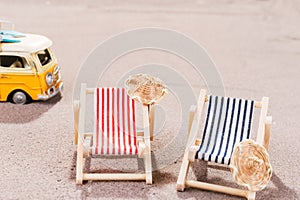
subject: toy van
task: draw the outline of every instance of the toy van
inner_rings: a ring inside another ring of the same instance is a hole
[[[60,68],[54,55],[50,48],[52,41],[44,36],[32,34],[24,34],[19,32],[8,30],[0,30],[0,101],[9,101],[16,104],[24,104],[34,100],[47,100],[55,95],[60,94],[63,88],[63,83],[61,77]]]

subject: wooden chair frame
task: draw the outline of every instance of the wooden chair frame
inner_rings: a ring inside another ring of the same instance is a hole
[[[191,106],[188,125],[188,133],[189,137],[188,142],[183,159],[180,171],[177,182],[177,191],[183,191],[187,187],[192,187],[224,193],[228,194],[233,195],[244,197],[251,200],[255,199],[256,192],[229,187],[198,181],[191,180],[187,180],[187,175],[189,168],[190,162],[195,162],[195,156],[196,152],[199,148],[201,141],[197,136],[197,133],[199,133],[200,127],[200,122],[201,116],[205,102],[207,102],[210,96],[206,95],[206,90],[201,90],[197,104],[197,106]],[[264,146],[268,151],[270,140],[270,134],[272,121],[272,117],[267,115],[268,104],[269,98],[264,96],[261,101],[255,101],[254,106],[256,108],[261,108],[260,114],[259,125],[257,135],[256,142]],[[228,170],[230,165],[220,165],[220,169]]]
[[[86,133],[84,129],[85,125],[86,105],[86,96],[89,94],[94,94],[94,88],[87,88],[84,82],[81,86],[80,101],[76,100],[74,102],[74,143],[77,144],[77,151],[76,174],[76,184],[82,184],[83,180],[146,180],[146,184],[152,184],[152,175],[151,152],[150,139],[153,134],[153,129],[154,125],[148,123],[150,122],[154,123],[154,107],[152,111],[152,107],[147,105],[143,105],[143,131],[137,132],[138,157],[143,158],[145,165],[145,173],[83,173],[83,164],[84,158],[90,156],[92,152],[91,148],[93,139],[93,133]]]

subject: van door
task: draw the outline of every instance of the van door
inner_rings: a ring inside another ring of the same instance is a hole
[[[34,90],[40,90],[40,85],[37,77],[36,76],[35,71],[28,63],[26,58],[22,56],[16,55],[10,55],[0,54],[0,100],[6,101],[9,94],[13,91],[17,90],[21,90],[30,96],[35,93]]]

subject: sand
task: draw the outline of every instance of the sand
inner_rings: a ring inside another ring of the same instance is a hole
[[[157,136],[153,144],[153,154],[158,170],[153,173],[154,185],[147,185],[143,182],[88,182],[81,186],[75,185],[75,171],[76,147],[73,143],[73,113],[72,106],[74,85],[78,71],[93,49],[110,37],[125,31],[145,27],[158,27],[179,32],[193,39],[204,47],[216,65],[223,82],[226,95],[260,100],[262,96],[270,96],[269,114],[273,116],[274,123],[272,130],[270,153],[274,173],[270,183],[266,189],[257,193],[257,199],[299,199],[300,191],[300,159],[297,155],[300,138],[298,133],[300,126],[298,122],[300,110],[298,106],[300,99],[299,88],[300,22],[300,3],[294,0],[240,1],[235,0],[209,1],[200,0],[186,1],[174,0],[141,2],[136,0],[73,1],[5,1],[1,0],[0,5],[0,19],[12,20],[19,31],[46,35],[54,41],[53,49],[60,65],[65,85],[63,98],[54,98],[46,102],[36,102],[26,105],[14,105],[10,103],[0,103],[0,154],[1,160],[0,199],[239,199],[238,197],[193,189],[188,189],[184,192],[176,192],[175,187],[183,152],[177,152],[178,148],[171,145],[177,153],[169,157],[163,153],[175,134],[185,138],[188,109],[181,110],[182,106],[176,99],[176,94],[170,93],[161,103],[159,112],[162,117],[157,123]],[[99,85],[108,86],[120,85],[130,70],[142,65],[153,63],[166,65],[186,79],[196,97],[201,88],[206,87],[204,78],[195,72],[189,63],[174,55],[165,52],[153,50],[144,50],[131,53],[120,58],[110,65],[103,78],[99,81]],[[207,181],[230,185],[231,174],[223,175],[209,168]],[[179,90],[185,90],[185,86],[175,80],[165,82]],[[111,165],[92,160],[93,168],[111,166]],[[194,176],[194,171],[201,171],[201,163],[190,172],[189,176]]]

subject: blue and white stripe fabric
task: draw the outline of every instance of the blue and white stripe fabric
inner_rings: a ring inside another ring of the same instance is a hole
[[[229,165],[232,152],[235,144],[250,138],[250,134],[252,123],[252,118],[254,105],[254,101],[250,100],[216,96],[210,96],[208,106],[208,108],[205,125],[202,138],[202,142],[196,154],[196,159],[200,159],[217,163]]]

